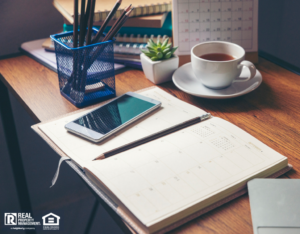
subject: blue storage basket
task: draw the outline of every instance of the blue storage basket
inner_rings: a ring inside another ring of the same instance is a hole
[[[98,43],[81,47],[73,48],[73,32],[67,32],[54,35],[51,35],[51,39],[54,41],[57,64],[57,69],[59,81],[59,85],[61,94],[77,107],[81,107],[105,100],[116,96],[115,87],[114,57],[113,48],[113,40]],[[92,38],[96,35],[97,30],[93,29]]]

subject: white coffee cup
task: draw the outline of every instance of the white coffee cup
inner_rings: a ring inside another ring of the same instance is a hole
[[[240,46],[236,44],[228,42],[218,41],[213,41],[211,42],[206,42],[195,45],[191,50],[191,62],[193,71],[196,77],[207,87],[213,89],[221,89],[225,88],[229,86],[235,82],[245,82],[255,77],[256,71],[254,64],[248,61],[244,60],[245,54],[245,50]],[[208,60],[200,58],[201,56],[212,53],[217,53],[226,54],[235,58],[233,60],[223,61],[216,61]],[[250,72],[250,76],[247,78],[239,78],[239,77],[244,66],[249,68]]]

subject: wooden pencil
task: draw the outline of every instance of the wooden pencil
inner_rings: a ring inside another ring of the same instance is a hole
[[[104,39],[104,41],[110,40],[116,35],[123,25],[127,20],[129,17],[134,8],[132,8],[128,10],[125,15],[120,21],[113,29],[109,31]]]
[[[76,48],[78,45],[78,0],[74,0],[74,16],[73,31],[73,48]]]
[[[87,24],[89,17],[90,10],[91,4],[91,0],[88,0],[87,2],[87,6],[85,6],[86,4],[85,0],[82,0],[81,10],[82,12],[81,19],[82,19],[80,27],[80,46],[84,46],[84,44],[86,33]],[[75,87],[76,91],[80,91],[80,87],[83,74],[82,70],[81,72],[77,74],[78,79],[76,79],[76,85]],[[80,59],[79,64],[84,64],[86,60],[85,61],[85,56],[80,56]]]
[[[93,22],[94,11],[95,5],[95,0],[88,0],[86,9],[84,17],[83,28],[82,27],[83,33],[83,46],[84,44],[84,38],[86,38],[86,44],[84,45],[89,45],[90,43],[90,39],[89,35],[91,35],[92,28]],[[87,70],[84,70],[84,68],[81,72],[77,83],[76,90],[80,92],[84,92],[86,78],[87,74]],[[85,50],[83,55],[81,58],[80,64],[84,66],[85,68],[87,60],[88,52],[89,51]],[[83,98],[83,94],[81,93],[79,93],[79,98]],[[86,34],[86,29],[88,25],[88,30]]]
[[[73,48],[76,48],[78,45],[78,0],[74,0],[74,14],[73,31]],[[73,71],[76,75],[78,71],[78,60],[77,51],[74,51],[73,54]],[[75,87],[76,89],[75,85],[76,79],[73,79],[75,78],[71,76],[70,81],[69,81],[72,85],[73,90]]]
[[[78,45],[78,0],[74,0],[74,13],[73,32],[73,48],[76,48]],[[71,73],[77,74],[78,62],[77,51],[73,51],[73,72]],[[68,87],[74,89],[75,87],[75,80],[73,75],[71,75],[67,82],[62,89],[63,90]]]
[[[87,64],[82,64],[84,65],[80,83],[79,88],[80,92],[84,93],[85,91],[85,85],[86,81],[87,71],[89,68],[94,62],[98,57],[103,52],[106,47],[106,45],[101,45],[92,55],[88,66],[85,65]],[[114,28],[111,29],[104,39],[104,41],[112,39],[115,36],[126,21],[130,15],[131,11],[132,13],[133,8],[128,7],[127,6],[125,15],[119,20],[118,19],[118,24],[116,24]]]
[[[94,43],[98,42],[102,35],[106,27],[111,20],[112,18],[115,14],[121,4],[122,0],[117,0],[116,4],[114,6],[103,23],[100,28],[94,39],[93,38],[92,43]]]
[[[89,14],[90,10],[89,11],[90,7],[91,1],[88,0],[85,12],[85,29],[86,31],[87,23],[89,18]]]
[[[113,25],[109,31],[108,31],[106,35],[102,41],[106,41],[108,37],[109,33],[110,35],[112,31],[113,32],[115,27],[121,23],[119,22],[122,22],[126,14],[131,8],[131,3],[127,8],[126,7],[120,16],[117,20]]]
[[[85,22],[84,24],[85,18],[85,0],[81,0],[81,7],[80,22],[80,32],[79,43],[79,47],[83,46],[85,34],[84,26]]]
[[[93,23],[94,14],[95,6],[95,0],[91,0],[90,3],[90,9],[85,10],[88,11],[89,11],[88,27],[88,31],[86,37],[86,45],[89,45],[91,42],[91,38]]]
[[[118,24],[112,29],[107,33],[103,41],[111,40],[118,32],[122,26],[126,21],[130,15],[131,11],[132,13],[133,8],[130,9],[129,7],[125,9],[127,10],[126,14],[123,17],[122,19],[118,20]],[[103,45],[99,47],[100,48],[96,50],[91,58],[91,60],[92,62],[96,60],[98,56],[102,53],[105,47],[105,44],[103,47]]]
[[[86,37],[86,32],[89,19],[90,14],[91,0],[89,0],[87,1],[87,5],[86,7],[84,19],[83,24],[83,44],[84,46],[84,42]]]

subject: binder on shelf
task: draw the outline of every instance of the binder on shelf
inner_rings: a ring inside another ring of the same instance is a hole
[[[171,13],[169,13],[166,18],[162,27],[160,28],[156,28],[136,27],[122,27],[119,32],[121,34],[125,34],[129,35],[133,34],[135,35],[139,34],[144,35],[144,34],[151,35],[159,35],[157,34],[163,35],[167,35],[168,37],[172,37],[172,18]],[[72,31],[73,29],[73,25],[65,24],[64,23],[63,30],[64,31]],[[110,30],[111,26],[107,26],[104,32],[108,32]],[[99,26],[95,26],[95,28],[99,29]]]

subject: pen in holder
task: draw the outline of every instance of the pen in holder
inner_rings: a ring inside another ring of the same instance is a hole
[[[62,95],[77,107],[82,107],[117,96],[116,95],[115,88],[114,55],[113,50],[113,40],[106,41],[89,45],[85,45],[81,47],[73,48],[73,31],[54,35],[51,35],[51,39],[54,41],[57,64],[57,70],[58,74],[60,91]],[[98,31],[93,29],[92,40]]]

